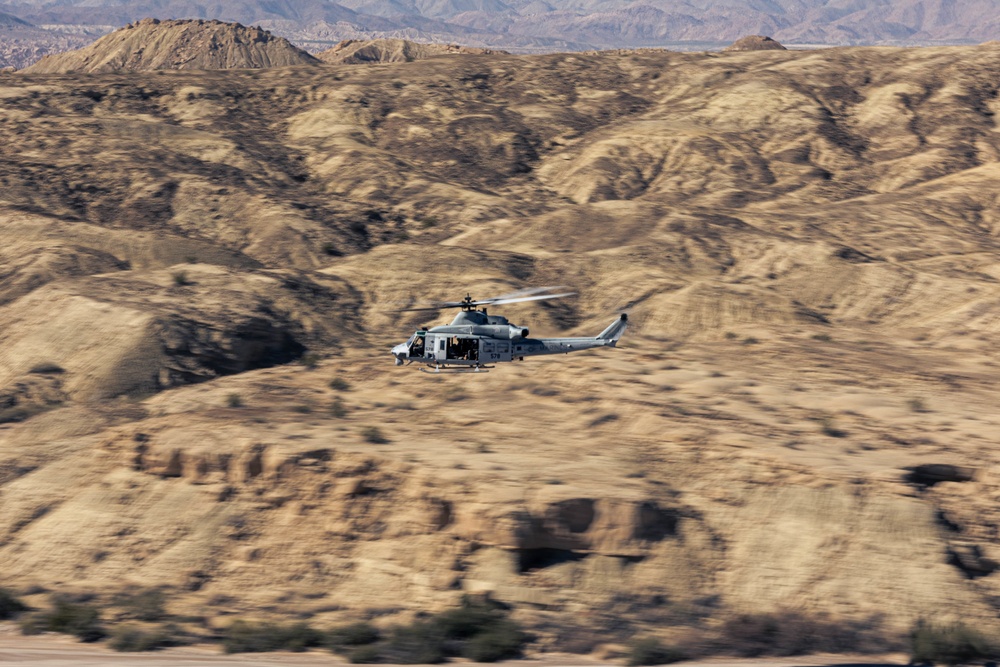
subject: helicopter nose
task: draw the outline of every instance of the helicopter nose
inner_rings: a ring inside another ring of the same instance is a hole
[[[405,358],[408,356],[407,351],[406,343],[402,343],[395,346],[391,349],[391,353],[395,356],[395,364],[398,366],[403,365]]]

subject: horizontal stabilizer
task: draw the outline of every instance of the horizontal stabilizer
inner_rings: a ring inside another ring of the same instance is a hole
[[[628,325],[628,318],[627,314],[623,313],[618,320],[613,323],[598,335],[597,339],[603,341],[609,341],[607,345],[614,347],[625,331]]]

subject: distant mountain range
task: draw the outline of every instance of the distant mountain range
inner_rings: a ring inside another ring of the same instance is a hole
[[[1000,38],[1000,0],[690,0],[341,0],[96,0],[21,0],[0,5],[0,46],[19,30],[39,29],[95,37],[145,17],[216,19],[260,26],[316,52],[344,39],[401,38],[441,43],[450,42],[520,51],[545,51],[648,46],[684,47],[721,45],[748,34],[766,34],[786,44],[893,44],[974,43]]]

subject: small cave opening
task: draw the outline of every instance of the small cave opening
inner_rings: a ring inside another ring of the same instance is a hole
[[[589,553],[578,552],[567,549],[545,548],[537,548],[535,549],[523,549],[517,550],[518,573],[522,574],[555,566],[563,563],[580,561],[588,557]]]

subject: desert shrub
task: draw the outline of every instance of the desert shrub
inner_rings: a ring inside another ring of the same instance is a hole
[[[48,622],[47,615],[42,613],[36,613],[25,616],[22,616],[19,621],[19,627],[22,635],[37,635],[48,630]]]
[[[462,649],[462,656],[477,662],[495,662],[499,660],[519,657],[526,638],[524,632],[509,618],[504,618],[491,623],[488,629],[477,633],[471,637]]]
[[[821,422],[821,430],[823,434],[830,437],[843,438],[849,434],[844,430],[836,426],[836,425],[830,418],[824,418]]]
[[[442,662],[453,655],[480,662],[490,662],[519,656],[527,637],[518,625],[508,617],[507,611],[494,603],[466,598],[459,607],[394,628],[388,636],[380,640],[378,630],[368,624],[360,623],[336,629],[328,633],[328,645],[333,651],[350,646],[357,647],[346,655],[352,663],[382,662],[398,664],[429,664]]]
[[[380,634],[377,628],[368,623],[361,622],[347,625],[335,628],[327,633],[327,644],[332,648],[347,646],[355,646],[372,644],[380,639]]]
[[[4,620],[9,619],[16,615],[29,610],[29,607],[25,604],[12,593],[5,589],[0,589],[0,620]]]
[[[302,414],[308,414],[312,412],[312,407],[307,404],[298,405],[292,406],[292,411]]]
[[[365,441],[374,444],[385,444],[389,442],[389,439],[383,435],[379,428],[373,426],[362,428],[361,435]]]
[[[432,620],[419,620],[408,626],[402,626],[395,628],[387,643],[383,646],[379,652],[380,657],[387,662],[399,664],[436,664],[444,661],[446,657],[446,644],[445,639],[440,629]]]
[[[237,620],[226,629],[223,640],[223,648],[226,653],[263,652],[282,650],[299,652],[322,644],[324,638],[323,634],[304,623],[285,625],[270,623],[253,623]]]
[[[244,402],[241,396],[237,393],[229,393],[226,398],[226,403],[228,407],[233,408],[239,408],[244,406]]]
[[[481,601],[466,597],[460,606],[440,613],[433,620],[446,638],[451,639],[468,639],[478,634],[491,630],[496,624],[506,619],[506,615],[503,609],[486,601]]]
[[[121,595],[115,600],[116,604],[124,609],[128,616],[137,620],[149,622],[162,620],[167,614],[164,607],[165,599],[164,593],[157,589],[145,589],[133,593]]]
[[[184,271],[178,271],[171,274],[172,280],[176,286],[187,286],[192,284],[188,277],[188,274]]]
[[[746,657],[754,657],[764,655],[789,656],[807,653],[882,652],[895,648],[895,644],[881,633],[881,619],[875,618],[855,622],[849,621],[834,622],[823,616],[813,616],[794,611],[781,611],[776,613],[746,614],[733,617],[725,622],[721,629],[720,645],[714,648]]]
[[[335,244],[331,242],[326,242],[322,244],[322,251],[326,254],[332,256],[336,256],[340,254],[340,252]]]
[[[112,635],[109,645],[113,650],[121,652],[139,652],[152,651],[179,644],[172,630],[167,628],[158,628],[149,632],[134,626],[126,625],[117,627]]]
[[[682,650],[676,648],[663,645],[658,639],[650,637],[634,641],[630,646],[627,658],[627,665],[635,666],[668,664],[684,660],[688,657]]]
[[[339,391],[350,391],[350,385],[347,381],[339,377],[337,377],[332,379],[329,383],[329,387],[334,390]]]
[[[52,362],[42,362],[32,367],[29,372],[33,374],[60,374],[66,371],[59,365]]]
[[[741,342],[741,344],[746,345],[752,345],[757,344],[760,342],[756,337],[751,336],[744,338]]]
[[[52,610],[42,616],[45,625],[44,630],[72,635],[84,642],[92,642],[97,641],[105,637],[106,633],[100,622],[100,612],[95,606],[70,602],[62,599],[56,599]]]
[[[935,625],[919,620],[910,634],[910,644],[911,664],[928,663],[941,663],[947,665],[967,664],[979,660],[994,658],[1000,655],[999,647],[977,631],[960,623],[944,625]]]
[[[0,424],[22,422],[46,410],[43,406],[38,405],[16,406],[0,409]]]
[[[812,336],[812,339],[822,342],[832,342],[832,337],[828,334],[816,334]]]
[[[341,418],[345,417],[347,413],[347,409],[342,400],[337,396],[331,404],[329,410],[331,416],[337,418]]]
[[[527,638],[519,626],[508,617],[506,610],[496,604],[486,600],[478,600],[466,597],[459,607],[440,613],[430,621],[437,629],[439,634],[447,641],[446,650],[448,654],[456,654],[478,662],[494,662],[501,659],[518,657]]]
[[[307,352],[300,357],[299,362],[301,365],[311,370],[317,368],[320,361],[320,357],[317,353]]]
[[[356,648],[348,653],[348,661],[353,664],[370,664],[378,662],[380,658],[379,649],[373,645],[364,645]]]

